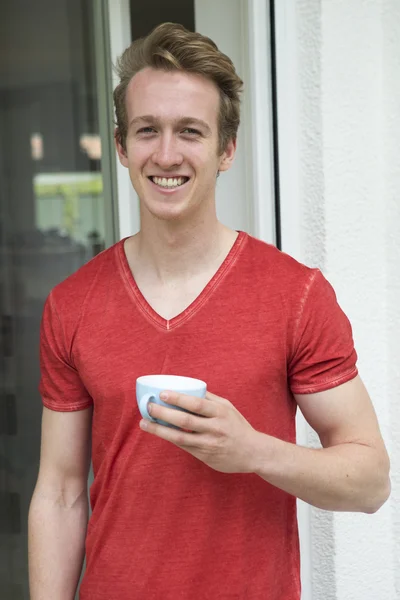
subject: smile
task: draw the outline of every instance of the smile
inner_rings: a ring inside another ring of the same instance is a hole
[[[156,185],[165,189],[175,189],[180,187],[189,181],[189,177],[171,177],[167,178],[163,177],[156,177],[150,176],[149,179]]]

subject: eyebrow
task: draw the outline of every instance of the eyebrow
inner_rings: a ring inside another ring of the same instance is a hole
[[[208,135],[213,134],[208,124],[204,121],[200,119],[193,117],[181,117],[174,120],[174,124],[182,127],[186,126],[195,125],[202,127]],[[159,117],[152,115],[144,115],[135,118],[130,121],[129,127],[143,123],[153,123],[158,124],[162,121]]]

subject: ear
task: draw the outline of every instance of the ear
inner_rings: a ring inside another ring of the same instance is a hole
[[[114,131],[114,140],[116,148],[120,162],[123,166],[128,167],[128,159],[126,150],[123,147],[120,141],[120,137],[118,127],[116,127]]]
[[[234,160],[237,146],[237,139],[235,138],[229,141],[225,149],[220,158],[219,171],[226,171],[230,169]]]

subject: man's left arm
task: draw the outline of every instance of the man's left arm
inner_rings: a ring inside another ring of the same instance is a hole
[[[296,401],[308,423],[318,434],[323,448],[315,449],[302,447],[260,434],[258,438],[258,448],[257,455],[260,460],[254,471],[265,480],[310,504],[326,510],[341,511],[355,511],[372,513],[379,509],[390,495],[389,460],[372,403],[361,378],[358,376],[352,380],[329,390],[313,394],[295,395]]]
[[[361,379],[357,378],[327,391],[304,395],[296,395],[296,400],[306,419],[319,435],[323,448],[315,449],[302,447],[255,430],[230,401],[208,392],[206,398],[197,398],[169,391],[162,400],[191,412],[183,412],[149,402],[148,410],[152,417],[168,422],[181,429],[172,429],[157,423],[144,420],[140,422],[141,429],[174,444],[215,470],[225,473],[255,473],[269,483],[319,508],[336,511],[355,511],[371,513],[379,509],[390,494],[389,460],[382,438],[373,406]]]

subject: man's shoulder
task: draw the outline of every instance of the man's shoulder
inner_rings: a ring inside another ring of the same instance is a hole
[[[278,248],[274,245],[247,234],[247,255],[248,267],[255,270],[259,277],[271,277],[276,284],[288,285],[305,283],[314,277],[317,269],[307,266],[288,254]]]
[[[121,240],[109,248],[103,251],[90,260],[52,289],[51,295],[59,310],[63,312],[68,312],[77,311],[84,302],[88,294],[95,289],[96,296],[101,296],[101,289],[108,287],[113,276],[115,276],[118,264],[118,253],[122,247],[123,241]]]

